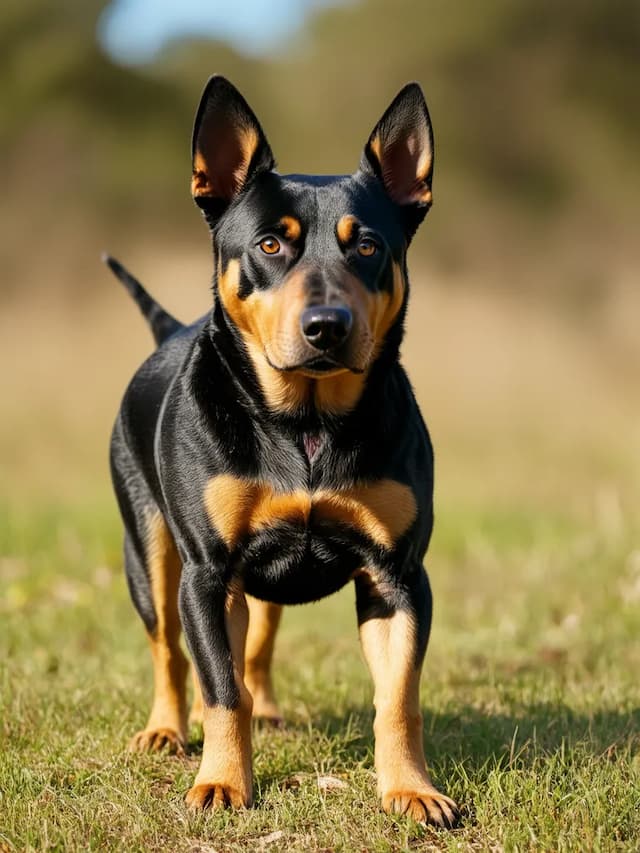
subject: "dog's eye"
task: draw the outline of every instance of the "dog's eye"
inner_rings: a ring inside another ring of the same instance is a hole
[[[268,255],[273,255],[279,253],[281,248],[280,242],[273,236],[269,236],[260,241],[259,246],[262,252]]]
[[[369,257],[373,255],[377,252],[378,247],[374,241],[368,238],[364,238],[359,242],[357,246],[357,250],[360,255],[365,257]]]

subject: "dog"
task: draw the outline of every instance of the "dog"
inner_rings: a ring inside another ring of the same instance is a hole
[[[210,229],[213,246],[213,309],[208,316],[186,327],[161,308],[133,276],[110,257],[107,262],[129,290],[148,321],[158,346],[128,385],[113,431],[110,459],[114,486],[125,529],[124,558],[131,598],[146,628],[153,662],[154,700],[147,726],[132,739],[131,749],[184,751],[188,722],[202,722],[204,737],[201,765],[185,801],[194,809],[252,806],[251,717],[281,720],[269,670],[282,606],[317,600],[354,581],[361,645],[374,682],[375,766],[383,809],[449,828],[460,819],[457,805],[433,786],[424,757],[419,681],[431,625],[432,597],[423,562],[432,531],[433,454],[429,435],[399,357],[408,297],[406,250],[432,203],[434,148],[430,116],[420,87],[413,82],[401,90],[372,131],[356,172],[349,176],[280,175],[260,124],[240,92],[221,75],[206,84],[196,115],[192,141],[192,194]],[[186,700],[187,660],[179,644],[182,629],[191,658],[195,698],[188,718]]]

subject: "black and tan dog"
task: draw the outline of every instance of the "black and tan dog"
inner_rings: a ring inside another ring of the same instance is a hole
[[[320,599],[354,580],[361,642],[375,684],[375,762],[383,808],[448,827],[459,817],[456,804],[433,787],[424,758],[418,683],[430,629],[432,601],[423,561],[432,530],[433,457],[429,437],[399,357],[408,293],[405,252],[432,199],[433,141],[428,111],[419,85],[410,84],[400,92],[371,133],[355,175],[334,177],[279,175],[262,128],[240,93],[221,76],[207,83],[194,124],[192,193],[212,232],[214,260],[214,307],[208,317],[186,328],[164,312],[126,271],[109,259],[149,321],[159,347],[132,378],[113,433],[111,455],[114,484],[125,525],[125,564],[131,595],[148,633],[154,666],[155,696],[147,726],[132,739],[135,750],[183,749],[187,733],[186,680],[188,666],[179,643],[182,628],[194,666],[195,699],[190,718],[204,723],[202,764],[186,800],[193,808],[252,804],[251,716],[280,717],[269,674],[281,606]]]

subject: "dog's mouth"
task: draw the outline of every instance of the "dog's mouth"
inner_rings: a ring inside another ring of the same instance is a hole
[[[269,364],[272,368],[284,373],[291,373],[296,372],[313,377],[325,377],[348,371],[357,374],[363,373],[362,369],[347,364],[326,354],[322,354],[305,360],[293,365],[278,365],[272,362],[268,355],[266,357]]]
[[[345,365],[326,355],[310,358],[309,360],[291,368],[287,368],[288,371],[297,370],[295,371],[311,374],[324,375],[342,371],[348,369]]]

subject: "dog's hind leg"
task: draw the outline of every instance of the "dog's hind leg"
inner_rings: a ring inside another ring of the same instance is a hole
[[[193,695],[189,717],[189,725],[203,725],[203,719],[204,708],[202,691],[195,666],[192,660],[190,667],[193,691]]]
[[[246,595],[249,612],[249,623],[246,641],[245,662],[245,683],[253,699],[253,717],[262,719],[278,726],[282,724],[282,719],[273,688],[271,673],[271,667],[276,633],[281,619],[282,606],[254,598]]]
[[[160,511],[155,508],[145,513],[144,555],[139,554],[128,535],[125,542],[125,560],[128,580],[134,602],[145,623],[153,661],[154,683],[154,699],[147,725],[133,737],[129,748],[134,751],[155,751],[166,747],[173,752],[183,752],[186,741],[186,677],[188,664],[180,645],[181,628],[178,610],[178,594],[181,566],[174,542]]]

